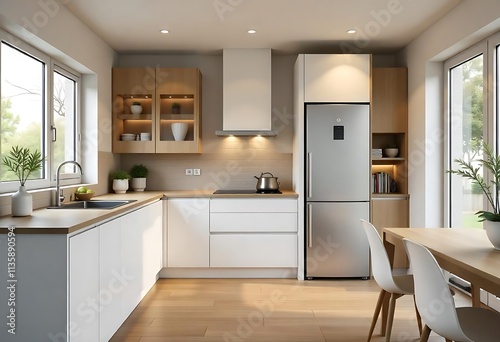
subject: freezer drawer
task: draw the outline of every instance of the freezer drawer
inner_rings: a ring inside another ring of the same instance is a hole
[[[360,219],[369,220],[369,202],[308,202],[306,210],[306,277],[310,278],[317,277],[358,277],[362,278],[369,277],[369,247],[367,239],[360,223]]]

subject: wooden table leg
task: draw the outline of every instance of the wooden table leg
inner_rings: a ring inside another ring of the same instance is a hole
[[[480,293],[480,288],[471,283],[471,292],[472,306],[475,307],[479,307],[481,306]]]

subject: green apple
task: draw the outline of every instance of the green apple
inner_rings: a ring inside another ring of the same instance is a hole
[[[85,192],[88,194],[92,194],[94,192],[90,189],[89,189]]]
[[[76,192],[79,193],[87,193],[88,188],[87,190],[87,188],[82,186],[82,187],[77,188]]]

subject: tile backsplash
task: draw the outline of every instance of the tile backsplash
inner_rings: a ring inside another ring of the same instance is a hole
[[[280,181],[280,189],[292,189],[292,153],[272,153],[250,149],[242,151],[233,151],[227,150],[222,153],[209,153],[198,155],[167,155],[163,154],[139,155],[128,154],[121,157],[121,167],[127,171],[135,164],[145,164],[149,170],[146,190],[206,190],[229,189],[254,189],[257,181],[253,176],[260,176],[261,172],[271,172]],[[201,169],[201,176],[185,176],[185,169],[196,169]]]

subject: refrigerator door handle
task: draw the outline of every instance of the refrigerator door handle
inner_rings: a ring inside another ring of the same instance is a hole
[[[312,153],[310,152],[308,153],[307,154],[307,171],[308,175],[307,184],[307,197],[310,198],[312,197]]]
[[[312,236],[312,206],[313,205],[309,204],[307,206],[307,213],[308,231],[308,247],[311,248],[313,247]]]

